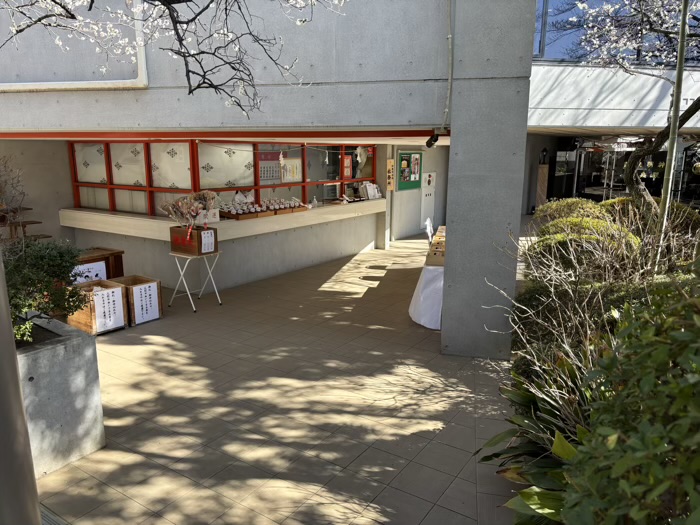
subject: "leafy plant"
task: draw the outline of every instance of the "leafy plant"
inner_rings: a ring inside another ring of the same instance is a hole
[[[633,522],[643,524],[700,524],[700,303],[698,296],[700,282],[696,279],[690,295],[678,287],[666,286],[655,290],[648,305],[625,310],[613,349],[601,361],[592,389],[599,394],[599,400],[592,404],[592,432],[583,442],[566,473],[569,484],[563,516],[567,523],[615,525]]]
[[[600,207],[595,203],[587,199],[577,198],[565,198],[567,199],[553,200],[548,202],[537,208],[534,217],[541,224],[553,221],[557,219],[573,217],[580,218],[587,218],[603,220],[609,219],[610,216],[606,209]]]
[[[3,258],[15,339],[27,341],[32,341],[33,319],[50,317],[58,312],[69,315],[83,308],[86,303],[86,298],[80,289],[72,286],[75,282],[74,269],[78,262],[79,250],[66,242],[58,241],[41,241],[25,239],[3,244]]]
[[[626,238],[626,242],[635,249],[639,247],[641,243],[640,239],[624,227],[611,221],[609,218],[606,220],[575,217],[568,217],[554,220],[542,226],[539,230],[539,235],[543,237],[560,234],[577,235],[591,235],[600,237],[613,239],[618,238]]]

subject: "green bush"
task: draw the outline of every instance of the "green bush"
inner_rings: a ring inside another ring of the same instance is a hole
[[[536,209],[534,218],[541,223],[546,223],[557,219],[573,217],[580,218],[587,218],[603,220],[611,218],[606,210],[591,200],[579,198],[568,198],[564,199],[550,201]]]
[[[639,238],[635,236],[623,226],[613,223],[610,219],[606,220],[584,218],[570,217],[568,218],[557,219],[546,224],[540,228],[539,234],[543,237],[560,234],[589,235],[605,238],[613,239],[618,238],[626,238],[625,242],[636,249],[640,246],[641,242]]]
[[[569,483],[563,515],[565,523],[580,525],[673,524],[700,523],[700,309],[698,281],[694,280],[690,294],[670,286],[656,288],[647,305],[626,308],[613,349],[600,363],[600,372],[592,377],[594,391],[600,394],[601,400],[592,404],[591,432],[583,441],[565,474]]]
[[[644,200],[636,200],[631,197],[622,197],[601,202],[598,206],[626,227],[639,228],[635,224],[637,217],[641,222],[641,227],[646,230],[651,227],[655,227],[656,217],[651,207]],[[673,201],[670,205],[668,226],[673,233],[695,235],[700,229],[700,213],[685,204]],[[660,198],[654,198],[655,203],[660,204]]]
[[[57,312],[69,315],[81,309],[85,304],[86,298],[80,289],[71,286],[75,281],[73,271],[78,262],[79,250],[66,242],[56,241],[41,241],[24,239],[3,245],[3,259],[15,339],[27,341],[32,341],[33,317],[49,317]]]

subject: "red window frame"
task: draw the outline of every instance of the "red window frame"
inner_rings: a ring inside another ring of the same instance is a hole
[[[376,162],[376,145],[360,144],[350,146],[334,143],[322,143],[304,144],[289,142],[247,142],[212,139],[204,140],[194,139],[170,139],[165,138],[148,140],[112,140],[107,142],[94,140],[69,141],[68,146],[75,208],[81,208],[80,187],[93,187],[108,190],[109,210],[113,212],[117,211],[116,206],[115,190],[138,191],[147,193],[147,216],[156,216],[155,201],[155,193],[181,193],[189,191],[200,191],[199,143],[236,144],[247,144],[253,146],[254,177],[253,186],[237,187],[209,188],[218,193],[254,190],[256,204],[261,202],[260,191],[266,189],[279,188],[302,187],[302,202],[307,202],[309,186],[335,185],[340,184],[340,195],[344,194],[348,185],[367,181],[376,182],[377,169]],[[347,151],[354,150],[358,145],[372,149],[372,176],[364,178],[348,178],[342,169],[338,180],[328,181],[312,181],[308,180],[307,157],[308,148],[323,147],[340,147],[341,163]],[[153,186],[153,178],[150,145],[154,143],[189,143],[191,188],[162,188]],[[298,147],[302,149],[302,182],[278,184],[260,184],[259,147],[263,144]],[[143,144],[146,186],[138,186],[114,184],[112,169],[110,145],[116,143]],[[79,181],[74,144],[81,143],[103,144],[107,184]]]

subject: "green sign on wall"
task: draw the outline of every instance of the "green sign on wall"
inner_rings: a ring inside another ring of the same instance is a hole
[[[422,167],[422,152],[400,152],[398,156],[397,167],[397,190],[404,190],[421,189]]]

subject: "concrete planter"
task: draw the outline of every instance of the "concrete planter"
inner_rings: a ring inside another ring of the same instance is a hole
[[[63,323],[56,321],[35,320],[35,324],[59,336],[48,341],[18,349],[18,359],[20,378],[36,478],[39,478],[105,446],[105,439],[95,338]]]

